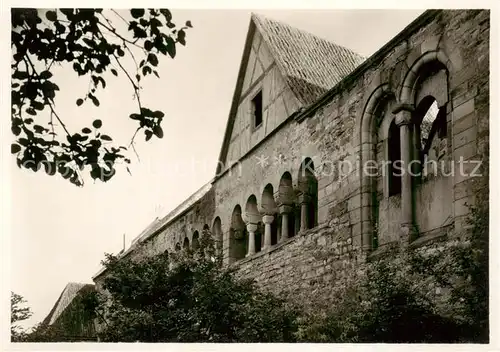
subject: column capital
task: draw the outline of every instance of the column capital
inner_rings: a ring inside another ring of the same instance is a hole
[[[255,232],[257,230],[258,226],[257,224],[251,223],[247,223],[246,226],[248,232]]]
[[[245,215],[245,219],[246,223],[250,223],[257,224],[260,220],[261,217],[259,213],[246,212]]]
[[[273,222],[274,218],[274,216],[270,215],[264,215],[262,218],[263,223],[266,224],[271,224]]]
[[[289,204],[280,204],[279,207],[279,212],[280,214],[284,214],[291,213],[293,209],[293,207]]]
[[[398,103],[393,107],[392,112],[393,114],[397,114],[402,111],[406,111],[412,113],[416,110],[412,104],[402,103]]]
[[[396,115],[395,122],[398,127],[400,127],[404,125],[409,125],[413,122],[412,119],[413,113],[415,109],[414,109],[413,105],[403,103],[403,104],[399,103],[401,104],[398,104],[393,108],[392,113]]]
[[[301,204],[305,204],[309,203],[311,199],[310,195],[307,194],[302,192],[298,196],[298,202]]]
[[[292,205],[293,203],[293,197],[286,193],[279,193],[275,198],[276,205],[279,207],[283,205]]]

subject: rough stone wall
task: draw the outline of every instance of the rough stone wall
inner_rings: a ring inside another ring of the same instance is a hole
[[[266,185],[271,184],[277,197],[281,178],[286,171],[291,173],[293,186],[297,189],[300,164],[307,156],[313,159],[318,185],[318,226],[251,256],[231,264],[237,267],[243,277],[255,278],[259,284],[278,293],[308,295],[317,291],[326,297],[330,286],[339,284],[359,268],[359,264],[382,253],[384,246],[372,247],[372,225],[376,219],[384,229],[379,235],[381,245],[399,240],[400,196],[386,197],[386,180],[382,177],[373,185],[366,183],[359,166],[359,160],[366,160],[367,153],[377,149],[376,144],[384,145],[384,137],[378,142],[365,142],[379,133],[365,120],[379,118],[377,107],[382,98],[392,94],[392,104],[401,102],[402,93],[410,88],[415,94],[413,104],[417,103],[426,90],[442,102],[446,110],[447,129],[446,156],[448,161],[482,159],[488,148],[489,110],[489,11],[441,11],[404,37],[397,37],[393,43],[371,58],[361,69],[346,80],[308,116],[303,119],[290,119],[278,129],[261,141],[231,169],[216,177],[211,191],[183,215],[178,218],[159,234],[146,241],[145,249],[132,256],[158,253],[171,249],[187,235],[190,241],[195,228],[201,233],[204,223],[212,229],[216,217],[220,217],[223,236],[223,252],[226,265],[230,263],[231,216],[237,204],[242,208],[243,221],[247,220],[245,207],[250,196],[254,195],[260,210]],[[463,177],[456,172],[455,176],[431,180],[416,190],[416,209],[422,213],[416,219],[425,230],[411,245],[422,246],[462,230],[468,211],[467,204],[474,203],[474,177]],[[444,82],[429,75],[430,83],[418,81],[416,85],[408,88],[403,85],[417,63],[430,53],[446,68],[444,93],[441,85],[431,82]],[[374,216],[372,198],[375,192],[381,193],[383,201],[388,204]],[[476,165],[468,162],[461,167],[469,174]],[[349,161],[352,167],[338,168],[341,161]],[[442,214],[435,214],[435,209],[442,209]],[[383,149],[378,155],[385,156]]]
[[[241,277],[255,279],[258,284],[265,289],[285,297],[300,301],[308,295],[327,295],[333,285],[340,285],[348,280],[353,270],[366,260],[359,247],[352,244],[351,238],[343,238],[329,226],[323,225],[316,228],[302,233],[276,246],[269,251],[258,252],[254,257],[244,259],[233,264],[238,268],[238,273]]]
[[[458,171],[461,166],[469,175],[476,164],[458,164],[461,156],[464,160],[479,159],[487,147],[488,134],[489,68],[489,11],[441,11],[408,37],[402,38],[382,55],[377,57],[355,77],[344,82],[343,86],[310,117],[300,122],[291,120],[278,131],[260,144],[232,170],[215,181],[216,215],[221,217],[224,236],[224,251],[228,262],[231,215],[235,206],[239,204],[243,210],[250,195],[255,195],[260,206],[264,187],[271,182],[276,195],[283,172],[290,171],[296,187],[300,163],[306,157],[313,157],[319,187],[318,231],[311,230],[286,243],[238,262],[245,276],[253,276],[266,286],[284,287],[294,282],[295,287],[303,284],[303,277],[314,276],[316,271],[326,271],[325,275],[338,275],[339,266],[315,260],[309,251],[317,245],[300,246],[306,242],[312,244],[319,238],[330,245],[350,242],[353,249],[363,247],[363,227],[374,219],[365,216],[373,211],[366,193],[371,197],[372,189],[362,189],[358,160],[362,157],[362,121],[366,108],[377,89],[385,85],[400,100],[403,83],[413,66],[429,52],[442,52],[445,56],[443,64],[447,71],[444,94],[448,132],[447,146],[448,160],[455,162],[455,175],[446,179],[442,177],[420,186],[417,192],[415,209],[424,212],[417,219],[425,230],[417,240],[417,244],[431,240],[438,234],[450,234],[450,229],[461,230],[468,211],[467,205],[474,202],[472,185],[475,177],[461,176]],[[380,214],[382,221],[395,224],[399,210],[398,199],[394,199],[393,211]],[[331,165],[343,160],[349,160],[354,167],[341,175],[339,170],[332,170]],[[387,244],[399,238],[399,224],[387,228]],[[265,168],[258,164],[261,157],[268,157]],[[438,99],[439,95],[430,83],[430,91]],[[417,89],[428,89],[416,87],[415,100],[419,99]],[[436,214],[436,209],[440,209],[443,214]],[[299,274],[295,273],[297,267],[301,268]],[[268,264],[272,269],[264,271]],[[281,164],[274,158],[281,158]]]
[[[244,259],[233,264],[237,269],[237,275],[243,278],[254,279],[259,286],[291,302],[299,305],[303,310],[315,313],[326,312],[336,304],[348,290],[357,287],[366,279],[366,269],[385,253],[367,256],[359,247],[353,245],[350,238],[346,240],[341,238],[328,225],[319,227],[303,233],[275,247],[271,251],[259,253],[254,257]],[[419,243],[415,242],[412,246],[416,252],[424,257],[441,253],[439,257],[443,264],[450,260],[451,249],[468,245],[461,240],[450,241],[442,237],[437,240],[425,243]],[[446,301],[450,298],[449,291],[442,288],[429,277],[427,282],[415,282],[415,286],[419,284],[428,295],[444,313],[448,315],[449,305]],[[397,267],[403,268],[402,264],[405,259],[405,253],[400,253],[392,259]]]

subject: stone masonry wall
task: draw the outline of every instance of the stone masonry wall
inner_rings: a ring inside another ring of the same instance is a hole
[[[253,278],[262,286],[275,292],[295,296],[320,294],[327,297],[329,288],[349,278],[367,258],[373,258],[383,252],[383,248],[372,248],[370,228],[373,224],[371,197],[375,190],[364,182],[358,162],[374,146],[366,142],[367,134],[375,134],[372,130],[363,131],[365,121],[376,109],[369,111],[369,107],[378,105],[374,100],[380,92],[392,92],[398,103],[407,87],[402,84],[411,73],[412,67],[428,53],[435,53],[434,59],[439,58],[447,69],[445,103],[447,116],[449,157],[450,161],[482,159],[488,149],[489,109],[489,11],[472,11],[446,10],[426,19],[410,33],[398,37],[371,58],[320,102],[304,118],[290,119],[241,158],[234,168],[215,178],[212,189],[196,204],[157,235],[146,241],[145,250],[132,256],[153,254],[172,249],[196,229],[201,233],[204,223],[211,228],[216,217],[220,217],[223,236],[223,251],[225,263],[235,266],[242,277]],[[252,194],[260,207],[265,186],[271,184],[277,197],[281,177],[286,171],[291,173],[293,186],[297,187],[300,164],[305,157],[313,158],[318,184],[318,225],[270,248],[231,264],[229,258],[229,237],[233,210],[238,204],[244,214],[247,201]],[[430,206],[450,210],[451,221],[442,227],[437,226],[435,219],[426,223],[426,234],[416,239],[412,245],[421,246],[449,237],[463,229],[463,222],[468,213],[468,204],[474,203],[474,177],[456,175],[444,186],[437,183],[421,190],[416,208]],[[331,166],[341,161],[350,161],[353,168],[349,170],[339,170]],[[433,197],[437,190],[442,190],[449,187],[450,197]],[[390,213],[381,213],[384,222],[394,221]],[[470,163],[463,166],[466,172],[471,172],[475,165]],[[399,234],[390,233],[390,238],[398,238]]]
[[[357,266],[351,264],[364,258],[357,252],[363,245],[363,229],[371,219],[365,217],[371,211],[368,194],[373,190],[362,188],[359,168],[356,162],[362,156],[362,121],[366,108],[376,89],[384,84],[400,98],[404,80],[414,64],[428,52],[441,52],[445,54],[444,65],[447,70],[446,110],[449,135],[450,160],[455,162],[456,174],[446,183],[439,182],[420,191],[417,207],[451,209],[451,219],[439,228],[435,219],[430,219],[426,228],[426,234],[417,239],[417,245],[421,245],[442,235],[453,236],[451,230],[460,231],[468,211],[468,205],[474,203],[473,187],[474,177],[458,175],[458,167],[469,173],[473,170],[472,164],[459,165],[460,156],[463,160],[482,159],[487,146],[489,113],[489,11],[441,11],[407,37],[399,39],[384,55],[376,57],[354,79],[346,80],[340,89],[311,116],[300,122],[291,120],[240,161],[239,165],[215,181],[216,216],[220,216],[224,235],[224,250],[227,258],[232,210],[239,204],[244,211],[247,199],[254,194],[259,204],[265,186],[271,182],[276,195],[283,172],[290,171],[295,186],[301,159],[311,157],[318,172],[319,203],[318,220],[319,226],[273,248],[237,262],[243,276],[253,277],[262,285],[278,291],[283,290],[310,289],[311,283],[324,277],[343,277]],[[355,167],[344,175],[328,170],[329,163],[348,159]],[[330,250],[335,247],[344,249],[342,254],[319,260],[316,254],[323,248]],[[453,194],[449,197],[434,197],[444,186]],[[266,156],[270,165],[262,167],[257,162]],[[282,157],[283,163],[279,165],[274,157]]]
[[[351,238],[342,238],[328,226],[319,226],[318,228],[305,232],[290,239],[286,242],[275,246],[271,251],[261,252],[250,258],[244,259],[234,264],[238,269],[238,274],[243,278],[252,278],[263,288],[289,299],[296,301],[306,300],[308,295],[319,296],[327,296],[332,287],[340,285],[344,282],[348,281],[352,271],[365,261],[365,257],[358,247],[352,244]]]

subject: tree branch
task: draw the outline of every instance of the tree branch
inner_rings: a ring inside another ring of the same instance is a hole
[[[133,86],[136,97],[137,97],[139,108],[142,109],[142,106],[140,100],[140,96],[139,91],[140,89],[138,85],[136,85],[134,81],[131,77],[128,72],[123,66],[119,60],[119,58],[113,52],[113,56],[117,62],[122,71],[126,74],[129,80]]]
[[[114,13],[128,25],[129,23],[129,21],[128,21],[121,16],[116,10],[112,9],[110,10]]]
[[[100,21],[99,21],[96,23],[100,25],[104,28],[115,35],[123,41],[133,45],[141,49],[142,50],[144,50],[144,48],[134,42],[131,41],[125,38],[118,33],[115,28],[110,28]]]

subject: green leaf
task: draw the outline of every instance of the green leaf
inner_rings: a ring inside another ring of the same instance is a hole
[[[86,134],[92,133],[90,132],[92,131],[88,128],[86,127],[82,129],[82,132]]]
[[[99,138],[102,140],[108,141],[112,141],[112,139],[110,136],[106,135],[103,135]]]
[[[151,69],[149,66],[143,66],[142,71],[143,75],[146,76],[146,75],[151,73],[152,70]]]
[[[143,9],[131,9],[130,12],[133,18],[137,19],[145,15],[145,10]]]
[[[152,53],[151,52],[148,56],[148,60],[153,66],[157,66],[158,64],[158,59],[156,55]]]
[[[192,25],[190,20],[186,21],[186,26],[192,28]]]
[[[106,88],[106,83],[104,79],[105,78],[103,78],[99,76],[98,79],[98,81],[100,81],[104,90],[105,86]]]
[[[168,54],[172,57],[170,58],[175,58],[176,53],[175,42],[171,37],[167,37],[166,39],[167,49],[166,47]]]
[[[150,22],[151,26],[154,27],[162,27],[163,25],[158,19],[154,18],[152,18]]]
[[[44,104],[40,102],[36,101],[32,101],[31,104],[32,107],[37,110],[43,110],[44,108]]]
[[[27,72],[23,71],[16,70],[12,76],[12,78],[21,79],[19,80],[25,79],[29,77],[29,74]]]
[[[153,134],[151,131],[147,130],[145,132],[145,140],[148,141],[150,140]]]
[[[29,108],[27,108],[26,111],[28,114],[35,116],[37,115],[36,111],[31,107]]]
[[[17,144],[13,143],[12,145],[11,143],[11,153],[14,154],[19,152],[20,150],[21,152],[21,147]]]
[[[81,98],[76,101],[77,106],[81,106],[83,103],[84,102],[83,99],[81,99]]]
[[[94,120],[92,124],[94,128],[98,129],[102,127],[102,121],[99,119],[95,119],[97,120]]]
[[[56,11],[47,11],[46,13],[46,17],[49,21],[54,22],[57,20],[57,15]]]
[[[41,133],[46,130],[45,129],[43,126],[38,125],[34,125],[33,128],[36,131],[34,132]]]
[[[185,34],[184,29],[183,31],[182,29],[178,31],[178,35],[177,39],[180,44],[185,45],[186,45],[185,38]]]
[[[163,14],[167,22],[171,21],[172,17],[171,12],[167,9],[160,9],[160,13]]]
[[[161,127],[162,126],[157,125],[157,127],[156,125],[153,131],[156,136],[161,139],[162,137],[163,139],[163,131]]]
[[[132,114],[128,117],[131,117],[129,118],[135,120],[139,120],[141,119],[141,115],[139,114],[134,114],[136,113]]]
[[[150,109],[143,107],[141,109],[141,114],[145,116],[152,116],[153,112]]]
[[[111,71],[113,75],[118,76],[118,74],[116,70],[115,69],[111,69]]]
[[[154,111],[152,115],[154,115],[152,116],[158,118],[162,118],[164,117],[164,113],[161,111],[157,111],[159,110],[155,111]]]
[[[94,96],[91,94],[89,94],[89,97],[92,101],[95,106],[98,107],[100,104],[99,100]]]
[[[52,77],[53,76],[51,72],[46,70],[42,72],[41,72],[39,76],[40,76],[40,78],[44,79],[48,79]]]

